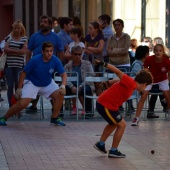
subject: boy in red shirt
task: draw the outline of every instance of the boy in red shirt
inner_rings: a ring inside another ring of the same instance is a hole
[[[108,154],[108,157],[124,158],[126,155],[121,153],[118,149],[117,149],[124,132],[126,125],[126,124],[122,116],[119,111],[119,106],[123,104],[132,94],[135,89],[136,89],[140,92],[144,91],[144,90],[147,86],[148,85],[152,83],[152,75],[148,72],[144,70],[142,70],[136,75],[135,79],[133,79],[124,73],[114,66],[110,64],[96,60],[96,64],[105,67],[116,74],[120,80],[102,93],[98,98],[96,104],[96,108],[99,113],[108,123],[105,128],[100,139],[100,141],[95,144],[94,147],[96,149],[103,153],[107,153],[106,149],[105,148],[105,142],[106,140],[115,129],[115,132],[113,138],[112,147]],[[109,80],[109,84],[113,84],[113,80]]]

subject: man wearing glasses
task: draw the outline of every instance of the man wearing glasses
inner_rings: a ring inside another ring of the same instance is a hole
[[[66,95],[70,95],[75,94],[78,87],[78,89],[78,96],[83,109],[82,113],[83,115],[85,111],[86,113],[86,118],[91,118],[95,115],[90,114],[92,111],[92,100],[90,99],[86,99],[86,110],[84,110],[84,85],[85,73],[87,72],[94,73],[92,65],[89,61],[85,60],[82,59],[82,55],[83,49],[79,46],[74,46],[73,48],[72,46],[71,53],[72,57],[70,62],[65,65],[65,67],[64,67],[66,72],[77,72],[79,76],[79,84],[78,86],[77,88],[76,86],[75,82],[68,82],[66,86]],[[95,89],[94,83],[90,83],[86,84],[86,94],[89,95],[93,95],[93,92]],[[76,103],[74,100],[73,103],[73,108],[79,107],[77,105],[76,107]]]

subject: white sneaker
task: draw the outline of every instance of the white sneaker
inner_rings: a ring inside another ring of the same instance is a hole
[[[138,126],[139,120],[139,118],[137,117],[135,117],[132,122],[131,126]]]

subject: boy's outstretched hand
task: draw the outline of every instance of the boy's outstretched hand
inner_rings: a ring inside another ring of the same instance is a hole
[[[95,64],[98,65],[102,66],[103,67],[107,67],[108,63],[106,62],[105,62],[95,59]]]

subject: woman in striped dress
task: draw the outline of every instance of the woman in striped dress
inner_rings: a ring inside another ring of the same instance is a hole
[[[6,41],[4,51],[7,55],[7,59],[5,67],[5,74],[8,88],[7,91],[7,95],[8,99],[9,107],[11,107],[11,99],[14,93],[14,90],[16,90],[18,85],[18,75],[19,73],[23,68],[25,64],[25,56],[27,49],[27,44],[28,40],[26,36],[26,32],[24,27],[21,21],[17,21],[13,23],[12,28],[12,32],[6,37]]]

